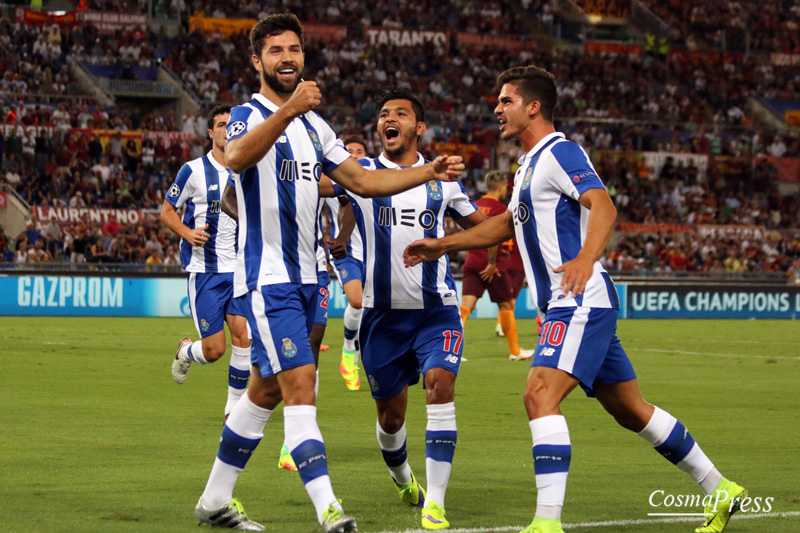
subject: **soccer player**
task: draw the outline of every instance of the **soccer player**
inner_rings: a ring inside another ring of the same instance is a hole
[[[180,249],[184,270],[189,272],[188,289],[190,308],[194,323],[201,340],[192,342],[188,337],[181,340],[172,365],[172,377],[177,384],[184,384],[192,363],[206,364],[216,362],[225,352],[227,343],[223,324],[228,323],[231,334],[232,353],[229,368],[228,398],[224,411],[226,418],[244,393],[250,373],[250,344],[244,312],[233,296],[233,275],[236,265],[236,222],[220,210],[220,199],[227,185],[228,169],[225,160],[226,128],[230,113],[230,106],[217,106],[207,116],[209,137],[212,141],[212,149],[208,154],[183,165],[170,189],[162,206],[161,219],[170,229],[182,238]]]
[[[463,267],[461,317],[464,324],[475,308],[478,300],[488,290],[491,301],[497,304],[499,309],[499,318],[503,333],[509,347],[509,360],[525,360],[533,357],[533,350],[521,350],[518,343],[518,336],[514,312],[514,296],[512,292],[511,279],[508,273],[508,254],[500,244],[489,248],[469,251]],[[505,174],[499,171],[493,171],[486,174],[484,179],[487,187],[487,193],[475,203],[481,211],[489,217],[498,216],[508,210],[502,202],[507,194],[507,179]]]
[[[356,225],[347,197],[327,198],[325,202],[329,210],[331,221],[331,238],[334,242],[331,246],[331,251],[344,249],[346,255],[340,258],[334,257],[332,263],[337,272],[337,276],[347,300],[347,306],[344,313],[344,340],[340,368],[340,372],[346,383],[348,390],[360,390],[360,378],[358,364],[360,350],[357,339],[362,313],[363,284],[364,268],[361,236]],[[366,143],[360,136],[352,135],[343,140],[346,150],[355,158],[359,160],[366,158]]]
[[[319,282],[316,262],[319,186],[323,172],[344,187],[364,196],[387,196],[435,179],[456,180],[463,169],[461,158],[440,156],[431,164],[401,172],[368,172],[346,151],[328,124],[311,110],[320,103],[321,93],[316,83],[300,79],[304,66],[303,30],[295,15],[283,12],[261,19],[251,31],[252,64],[260,76],[260,91],[247,103],[233,108],[227,128],[226,160],[235,178],[239,224],[237,263],[233,294],[246,297],[245,313],[252,332],[251,358],[252,368],[248,390],[226,420],[215,461],[205,488],[194,511],[199,522],[236,529],[262,531],[265,527],[247,518],[239,501],[232,497],[236,481],[263,436],[264,427],[279,402],[284,401],[285,439],[324,532],[330,533],[356,531],[356,519],[345,514],[332,489],[323,440],[316,419],[315,394],[316,372],[309,336],[315,317]]]
[[[366,199],[356,194],[348,193],[364,241],[365,267],[364,309],[359,336],[363,364],[378,411],[377,438],[385,461],[402,500],[413,506],[423,506],[422,526],[427,529],[444,529],[450,526],[445,516],[445,496],[457,439],[454,392],[463,346],[463,337],[456,290],[447,258],[409,270],[403,269],[403,246],[411,239],[427,236],[438,237],[444,235],[444,216],[451,216],[463,227],[472,227],[486,218],[469,199],[461,184],[432,181],[391,197]],[[378,112],[377,131],[383,147],[381,156],[360,161],[374,171],[423,166],[424,160],[417,150],[418,138],[426,129],[423,103],[409,90],[402,87],[385,90],[376,99]],[[412,472],[407,459],[405,418],[409,386],[419,382],[420,372],[424,374],[427,408],[426,450],[427,496]]]
[[[318,394],[318,371],[319,355],[327,324],[328,315],[327,311],[330,294],[328,289],[330,278],[327,268],[327,257],[324,249],[320,244],[317,248],[316,254],[318,281],[318,287],[316,299],[314,323],[309,336],[310,345],[317,369],[316,376],[315,395]],[[233,175],[228,177],[228,185],[222,197],[222,211],[233,219],[238,221],[237,195]],[[280,453],[278,467],[286,470],[297,471],[296,465],[287,446],[284,442]],[[317,234],[321,244],[322,234],[321,223]],[[319,207],[320,215],[324,204],[321,198]]]
[[[406,251],[406,264],[411,267],[437,258],[448,251],[481,248],[502,242],[516,234],[530,287],[539,309],[545,312],[543,330],[535,352],[524,395],[533,441],[533,458],[538,495],[534,520],[523,533],[562,532],[561,515],[571,454],[568,426],[558,405],[579,385],[605,408],[621,426],[637,433],[673,464],[688,474],[718,505],[705,506],[706,520],[696,533],[721,532],[748,492],[742,487],[724,478],[688,432],[673,416],[643,399],[631,364],[615,333],[619,302],[613,283],[598,261],[611,237],[617,211],[584,150],[554,130],[553,116],[558,97],[553,75],[542,69],[532,66],[508,69],[497,78],[500,91],[496,109],[502,139],[519,139],[527,152],[517,173],[508,213],[490,219],[475,228],[437,240],[428,239],[412,243]]]

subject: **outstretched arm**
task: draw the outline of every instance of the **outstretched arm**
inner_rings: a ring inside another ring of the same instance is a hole
[[[416,241],[407,247],[404,253],[405,266],[410,267],[426,261],[432,261],[451,251],[456,251],[488,248],[501,243],[514,236],[513,220],[510,211],[503,214],[490,218],[470,229],[463,231],[438,239],[424,239]]]
[[[391,196],[432,180],[449,181],[457,181],[464,169],[464,165],[460,156],[439,156],[432,162],[423,166],[407,168],[401,170],[387,169],[381,169],[368,171],[353,158],[349,158],[329,173],[331,179],[344,188],[362,197],[384,197]]]

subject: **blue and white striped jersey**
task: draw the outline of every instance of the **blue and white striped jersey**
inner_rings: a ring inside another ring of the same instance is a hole
[[[404,267],[403,252],[408,244],[422,238],[439,238],[445,235],[444,217],[448,215],[455,219],[469,215],[478,209],[468,197],[460,183],[432,181],[390,197],[366,199],[351,193],[346,193],[352,202],[357,223],[361,233],[364,253],[365,283],[363,298],[364,307],[382,309],[424,309],[447,305],[458,305],[456,286],[450,271],[448,256],[410,268]],[[359,160],[368,170],[401,168],[381,155],[377,158]],[[416,167],[426,163],[419,153]],[[339,187],[334,186],[338,195],[345,191]]]
[[[563,133],[551,133],[520,159],[520,166],[515,175],[513,192],[509,206],[514,218],[515,232],[533,301],[542,312],[549,307],[568,307],[579,306],[603,308],[619,308],[617,294],[612,281],[599,262],[595,262],[593,274],[587,283],[584,294],[575,297],[567,296],[560,288],[562,274],[552,272],[555,268],[575,258],[582,247],[586,237],[589,210],[578,202],[580,195],[589,190],[604,187],[585,151],[578,145],[564,139]]]
[[[347,245],[347,255],[350,257],[359,261],[363,261],[363,246],[360,232],[357,225],[351,233],[350,239]],[[339,229],[338,216],[341,205],[338,198],[325,198],[324,202],[330,216],[331,222],[331,239],[335,238],[339,233]]]
[[[265,156],[255,166],[235,175],[240,228],[238,262],[234,284],[235,295],[239,296],[260,286],[284,283],[317,284],[317,242],[320,173],[332,171],[350,156],[327,123],[313,111],[294,119]],[[233,108],[227,128],[228,141],[240,137],[266,120],[278,107],[260,94],[254,94],[252,101]]]
[[[188,272],[211,273],[234,272],[236,267],[236,222],[221,211],[220,200],[228,179],[229,171],[217,162],[209,151],[205,156],[185,163],[181,168],[165,199],[180,212],[183,208],[182,222],[191,229],[208,225],[209,240],[202,246],[194,246],[182,239],[180,245],[180,252],[184,270]]]

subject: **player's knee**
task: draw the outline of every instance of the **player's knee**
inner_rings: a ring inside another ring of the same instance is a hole
[[[513,300],[509,301],[498,303],[498,307],[500,311],[513,311],[514,309],[514,304]]]
[[[383,431],[389,434],[395,434],[402,428],[405,421],[401,413],[399,413],[388,411],[379,412],[378,417],[379,425]]]
[[[220,359],[224,355],[226,350],[224,342],[220,343],[213,342],[208,344],[204,343],[203,346],[203,355],[207,362],[212,363]]]
[[[454,399],[454,388],[455,376],[450,379],[448,375],[440,376],[426,377],[425,385],[426,387],[426,398],[427,404],[440,404],[452,402]]]
[[[536,415],[545,416],[550,413],[553,409],[557,410],[559,402],[553,398],[552,392],[545,381],[541,380],[532,380],[526,388],[524,395],[524,402],[528,412]]]

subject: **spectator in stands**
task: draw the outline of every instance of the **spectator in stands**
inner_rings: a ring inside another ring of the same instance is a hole
[[[176,249],[174,245],[167,246],[167,254],[164,260],[164,265],[169,266],[180,266],[181,262],[180,258],[176,252]]]
[[[102,156],[103,152],[103,148],[98,135],[94,134],[88,144],[88,149],[89,163],[92,165],[97,164],[100,160]]]
[[[110,213],[108,220],[105,224],[102,229],[103,233],[111,236],[112,238],[117,236],[122,228],[121,224],[118,222],[117,217],[115,213]]]
[[[8,168],[5,174],[5,181],[13,190],[17,190],[20,183],[21,183],[21,179],[16,163],[12,163]]]
[[[106,154],[112,158],[118,158],[121,160],[123,156],[123,149],[124,145],[121,132],[118,131],[113,138],[109,140],[106,146]]]
[[[50,217],[47,225],[43,228],[43,235],[47,243],[47,250],[51,255],[52,257],[56,257],[61,250],[62,242],[62,231],[60,226],[57,222],[57,218],[55,214],[50,216]]]
[[[24,239],[19,242],[14,257],[14,263],[19,264],[24,264],[29,262],[29,252],[28,245],[29,247],[28,240]]]
[[[141,161],[141,155],[135,141],[133,139],[129,139],[125,145],[124,156],[125,160],[125,164],[124,166],[125,170],[129,175],[134,173]]]
[[[44,241],[39,239],[35,244],[32,250],[29,250],[28,255],[28,262],[40,263],[45,262],[49,263],[53,261],[53,257],[50,252],[44,249]]]
[[[41,239],[43,238],[40,232],[37,228],[35,220],[29,220],[26,225],[26,229],[20,234],[17,239],[18,243],[22,241],[26,241],[29,246],[32,246]]]

